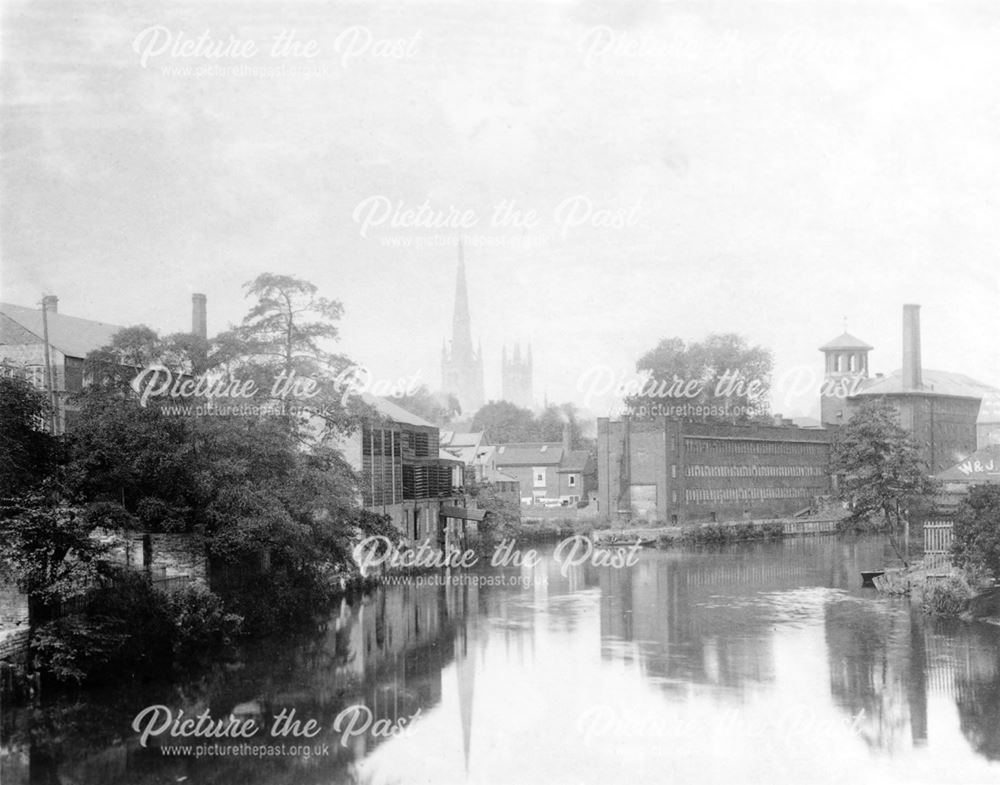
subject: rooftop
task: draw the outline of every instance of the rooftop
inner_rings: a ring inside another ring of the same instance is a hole
[[[551,443],[514,443],[499,445],[496,452],[496,462],[498,466],[523,465],[557,465],[561,462],[564,451],[561,442]]]
[[[937,474],[936,479],[946,482],[987,483],[1000,483],[1000,445],[993,444],[982,448],[954,466]]]
[[[820,351],[839,350],[853,349],[858,350],[871,350],[875,348],[860,339],[846,332],[845,332],[820,347]]]
[[[559,469],[559,473],[577,472],[582,473],[586,471],[588,464],[591,460],[591,454],[586,450],[571,450],[566,453]]]
[[[409,424],[418,426],[436,428],[433,424],[406,410],[388,399],[372,395],[368,393],[362,393],[360,397],[367,404],[376,410],[380,415],[397,423]]]
[[[922,369],[922,387],[916,390],[906,389],[903,384],[901,371],[897,370],[885,376],[867,380],[857,395],[866,396],[905,394],[936,395],[975,398],[981,399],[988,394],[998,392],[994,388],[962,374],[926,369]]]
[[[83,358],[93,351],[111,343],[114,334],[123,328],[122,326],[54,313],[50,311],[47,316],[49,341],[50,345],[67,356]],[[7,317],[37,337],[39,343],[43,342],[45,333],[42,310],[0,302],[0,314]]]

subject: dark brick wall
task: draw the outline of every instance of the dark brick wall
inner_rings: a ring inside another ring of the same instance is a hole
[[[674,420],[618,421],[598,420],[598,489],[602,514],[614,519],[617,510],[629,510],[633,518],[680,523],[694,521],[773,517],[792,513],[814,504],[817,498],[830,493],[828,470],[830,431],[769,426],[683,423]]]

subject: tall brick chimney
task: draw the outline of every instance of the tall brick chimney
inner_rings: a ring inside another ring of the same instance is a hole
[[[922,386],[922,375],[919,304],[904,304],[903,309],[903,347],[902,370],[902,386],[904,390],[920,390]]]
[[[207,298],[205,294],[195,293],[192,297],[192,333],[204,339],[207,339]]]
[[[47,312],[55,314],[58,313],[58,297],[54,295],[45,295],[43,298],[44,305]]]

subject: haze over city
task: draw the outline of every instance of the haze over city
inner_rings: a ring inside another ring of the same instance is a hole
[[[637,4],[623,8],[549,2],[520,15],[517,6],[252,5],[253,15],[231,4],[131,4],[128,14],[72,15],[69,3],[6,4],[3,186],[10,195],[1,212],[3,301],[32,306],[45,292],[59,296],[61,313],[121,324],[146,323],[166,333],[189,328],[191,292],[207,293],[210,334],[240,319],[248,306],[239,287],[263,270],[302,276],[345,305],[341,349],[383,379],[418,376],[433,389],[440,385],[440,351],[452,323],[458,234],[464,236],[473,339],[483,343],[486,398],[500,397],[500,349],[531,341],[537,403],[573,400],[600,415],[615,401],[612,394],[586,401],[578,376],[598,366],[621,378],[664,336],[696,340],[712,332],[735,332],[774,351],[776,377],[798,366],[823,371],[819,346],[845,329],[874,345],[872,372],[890,372],[900,365],[900,308],[906,302],[922,304],[923,364],[1000,385],[1000,363],[990,343],[998,298],[996,205],[998,192],[996,19],[975,9],[883,3],[852,16],[812,1],[795,5]],[[815,413],[812,393],[772,404],[786,415]],[[250,67],[277,69],[265,75],[210,69]],[[237,57],[234,42],[250,42],[257,54]]]

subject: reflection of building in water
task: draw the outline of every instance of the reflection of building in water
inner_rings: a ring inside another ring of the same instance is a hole
[[[602,656],[611,659],[640,659],[649,676],[662,678],[666,687],[684,680],[735,687],[774,680],[775,674],[772,631],[776,621],[787,620],[786,611],[777,599],[801,587],[822,586],[845,589],[856,585],[857,565],[881,561],[885,545],[881,540],[834,541],[824,538],[798,538],[701,554],[697,559],[670,553],[647,554],[639,564],[628,570],[600,569]]]
[[[927,712],[926,655],[923,636],[915,611],[908,615],[891,606],[852,600],[829,603],[825,609],[825,624],[832,696],[854,722],[861,737],[874,749],[893,751],[901,747],[908,728],[911,742],[914,746],[927,744]]]
[[[966,625],[947,620],[927,622],[925,634],[928,657],[928,686],[931,693],[947,694],[954,699],[958,710],[962,733],[976,752],[991,760],[1000,760],[1000,629],[986,624]]]
[[[962,732],[977,752],[994,761],[1000,759],[1000,630],[986,625],[969,625],[950,620],[933,620],[922,617],[916,608],[907,613],[890,606],[859,601],[845,601],[828,605],[825,618],[832,696],[851,719],[860,717],[855,724],[864,739],[874,749],[893,751],[902,746],[907,734],[913,747],[928,744],[928,699],[934,695],[955,699]]]

